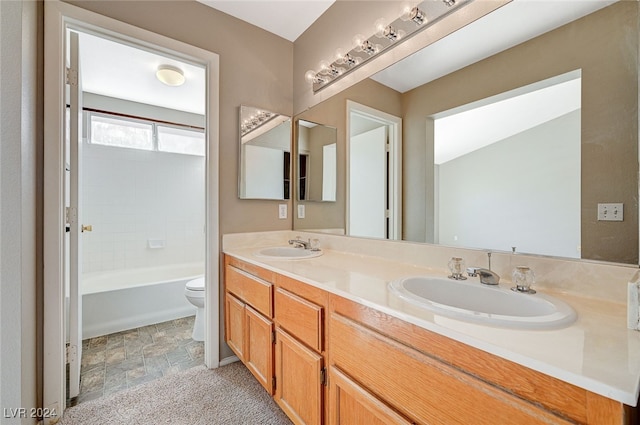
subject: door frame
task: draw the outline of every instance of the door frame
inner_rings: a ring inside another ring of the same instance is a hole
[[[218,176],[219,148],[219,55],[119,21],[55,0],[45,2],[44,115],[44,234],[44,323],[43,332],[44,346],[43,407],[56,412],[57,416],[45,419],[45,425],[58,419],[62,414],[65,407],[65,348],[64,233],[64,144],[65,68],[66,28],[71,27],[171,55],[181,60],[206,67],[206,133],[207,147],[205,172],[206,210],[205,304],[214,307],[205,309],[205,365],[211,369],[220,365],[219,353],[220,337],[218,308],[219,304],[219,263],[220,249],[219,226],[219,180]]]
[[[402,118],[398,117],[392,115],[358,103],[351,100],[347,100],[346,114],[346,132],[345,136],[346,142],[346,214],[345,218],[346,226],[346,234],[350,235],[350,225],[349,221],[350,205],[350,184],[349,180],[350,170],[350,148],[351,114],[354,113],[368,119],[382,123],[387,127],[389,139],[389,152],[390,156],[389,165],[389,187],[390,207],[389,240],[400,240],[402,237]]]

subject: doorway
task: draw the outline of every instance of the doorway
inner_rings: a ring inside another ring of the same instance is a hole
[[[347,235],[354,236],[398,240],[402,238],[402,157],[402,122],[400,118],[351,101],[347,101]]]
[[[61,415],[64,409],[67,389],[65,374],[67,358],[74,359],[77,368],[82,348],[81,332],[68,332],[77,342],[69,342],[70,349],[66,348],[65,308],[67,304],[65,285],[65,263],[68,256],[65,252],[66,224],[78,229],[79,239],[83,238],[82,231],[92,230],[89,223],[83,223],[81,211],[66,208],[65,201],[66,168],[72,175],[74,167],[67,163],[65,144],[65,112],[68,98],[65,94],[65,74],[69,75],[71,81],[79,75],[67,71],[66,52],[69,46],[66,36],[68,32],[90,34],[125,45],[132,46],[201,68],[205,77],[203,89],[206,108],[203,115],[203,164],[205,207],[203,223],[198,226],[204,234],[204,292],[207,305],[218,306],[218,261],[208,261],[219,257],[217,176],[218,152],[218,79],[219,59],[217,55],[64,3],[46,2],[45,7],[45,221],[44,227],[45,287],[45,312],[44,405]],[[205,321],[204,362],[208,367],[217,367],[219,363],[219,316],[217,307],[205,311]],[[161,245],[162,238],[150,238],[148,247]],[[78,119],[80,126],[91,122],[84,113],[85,120]],[[69,267],[70,276],[78,268]],[[157,134],[152,139],[157,149]],[[81,262],[79,258],[71,256],[71,260]],[[176,125],[166,125],[174,130]]]

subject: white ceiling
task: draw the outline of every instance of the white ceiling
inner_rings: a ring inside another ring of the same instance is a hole
[[[252,24],[293,42],[333,4],[335,0],[207,0],[196,0],[201,3]]]
[[[80,33],[80,62],[82,87],[83,91],[111,97],[204,115],[205,109],[205,69],[164,56],[134,47],[84,33]],[[185,83],[178,87],[167,86],[155,78],[157,67],[162,64],[172,65],[181,69],[185,76]]]
[[[555,83],[544,82],[522,89],[496,96],[500,99],[487,99],[480,104],[465,107],[463,111],[452,114],[444,113],[434,121],[434,164],[442,164],[468,153],[513,136],[579,109],[581,105],[581,79],[579,75],[567,81],[563,78],[554,78]]]

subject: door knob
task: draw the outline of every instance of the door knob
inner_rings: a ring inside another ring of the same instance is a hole
[[[86,232],[91,232],[92,230],[92,225],[82,225],[81,227],[81,231],[83,232],[88,231]]]

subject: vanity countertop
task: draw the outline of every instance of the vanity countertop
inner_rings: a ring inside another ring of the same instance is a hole
[[[640,332],[626,329],[626,305],[618,303],[554,292],[545,288],[539,291],[556,297],[570,304],[577,311],[578,319],[568,327],[556,330],[516,330],[476,324],[441,316],[403,301],[388,290],[387,286],[390,281],[407,276],[423,275],[444,276],[443,271],[382,258],[326,249],[321,257],[299,260],[271,260],[255,256],[257,248],[233,247],[224,249],[225,253],[254,264],[373,308],[421,327],[514,362],[614,400],[633,406],[637,404],[640,381]]]

